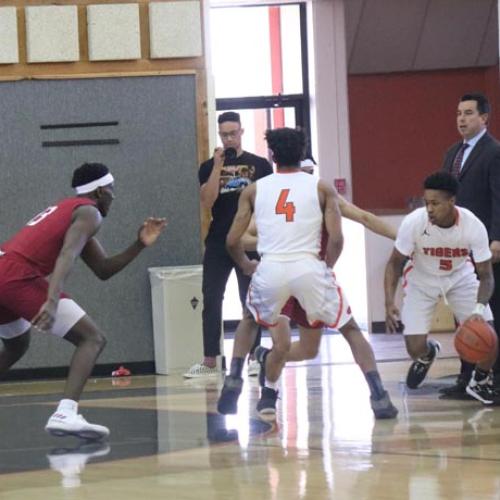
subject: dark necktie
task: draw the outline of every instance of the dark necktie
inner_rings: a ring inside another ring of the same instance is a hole
[[[453,162],[451,170],[451,174],[455,177],[458,177],[460,173],[462,165],[462,162],[465,150],[470,146],[468,143],[463,143],[458,151],[456,156]]]

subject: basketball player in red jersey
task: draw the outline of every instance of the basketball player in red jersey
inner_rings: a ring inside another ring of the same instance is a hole
[[[74,171],[72,184],[77,196],[64,199],[35,216],[17,234],[0,246],[0,337],[3,342],[3,348],[0,352],[0,375],[5,372],[21,358],[28,349],[31,330],[35,333],[49,332],[74,344],[76,348],[70,365],[63,398],[54,414],[49,418],[45,430],[56,436],[72,435],[86,439],[99,439],[109,435],[109,428],[87,422],[78,412],[78,402],[85,384],[106,341],[104,335],[82,308],[63,292],[63,285],[79,255],[99,279],[108,279],[126,266],[146,247],[154,243],[166,225],[165,219],[148,218],[139,229],[137,240],[121,253],[109,258],[95,236],[114,199],[114,179],[105,165],[92,163],[83,165]]]
[[[376,419],[395,418],[398,412],[392,404],[380,378],[372,348],[364,336],[352,315],[347,301],[342,291],[343,299],[343,312],[338,328],[350,346],[354,359],[364,374],[370,389],[371,396],[370,401]],[[318,325],[313,328],[307,320],[306,313],[297,300],[292,296],[285,305],[281,313],[297,324],[299,331],[299,340],[292,342],[285,361],[302,361],[315,358],[318,353],[324,325]],[[394,240],[397,232],[378,217],[356,206],[339,196],[339,208],[342,216],[362,224],[371,231]],[[234,372],[233,362],[231,364],[232,372],[226,377],[224,387],[219,400],[218,409],[222,414],[237,412],[237,402],[241,389],[243,381],[240,374]],[[242,239],[246,250],[255,250],[257,246],[257,231],[253,220]],[[264,387],[265,381],[265,359],[269,350],[259,346],[255,352],[263,368],[260,373],[260,382]],[[301,162],[301,171],[312,174],[314,170],[314,164],[310,161]],[[327,239],[326,231],[323,231],[321,245],[320,257],[325,258]]]

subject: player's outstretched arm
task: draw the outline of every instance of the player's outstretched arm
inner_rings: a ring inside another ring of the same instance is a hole
[[[339,194],[339,206],[342,216],[359,223],[371,231],[382,236],[395,240],[396,238],[397,230],[377,216],[367,211],[362,209],[351,203],[341,196]]]
[[[122,252],[113,256],[109,257],[100,243],[96,238],[91,238],[86,245],[81,254],[82,259],[100,280],[107,280],[120,271],[132,261],[144,248],[154,244],[166,226],[166,219],[149,217],[139,228],[137,239],[126,249]]]
[[[394,332],[398,331],[400,320],[400,312],[395,303],[395,296],[398,283],[400,277],[407,257],[394,248],[393,251],[386,265],[385,272],[384,283],[386,318],[386,326],[389,332],[395,333]]]
[[[48,289],[47,300],[42,306],[37,314],[32,320],[32,325],[41,330],[48,330],[52,327],[55,320],[60,293],[62,292],[64,283],[72,268],[76,259],[81,253],[87,243],[99,229],[102,219],[102,217],[97,209],[93,206],[86,205],[79,207],[74,211],[73,220],[65,235],[64,242],[55,264],[54,270],[51,276]]]
[[[324,215],[324,223],[328,236],[328,241],[325,261],[329,267],[333,267],[342,252],[343,244],[343,237],[341,225],[341,215],[338,202],[339,198],[335,189],[324,181],[320,180],[318,184],[319,195]]]
[[[255,270],[257,263],[248,259],[245,253],[242,241],[242,237],[249,225],[253,211],[253,202],[255,195],[255,183],[242,190],[239,200],[238,209],[226,239],[226,247],[234,262],[242,269],[245,274],[251,275]]]

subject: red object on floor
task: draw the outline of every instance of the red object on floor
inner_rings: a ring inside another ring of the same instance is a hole
[[[120,366],[118,369],[112,372],[112,377],[121,377],[130,376],[131,374],[130,370],[129,370],[123,366]]]

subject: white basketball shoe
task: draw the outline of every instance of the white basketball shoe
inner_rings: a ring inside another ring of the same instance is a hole
[[[45,431],[57,437],[69,436],[75,436],[82,439],[93,440],[98,440],[109,436],[110,432],[108,428],[104,426],[87,422],[82,415],[76,414],[68,414],[56,411],[49,419],[45,427]]]

